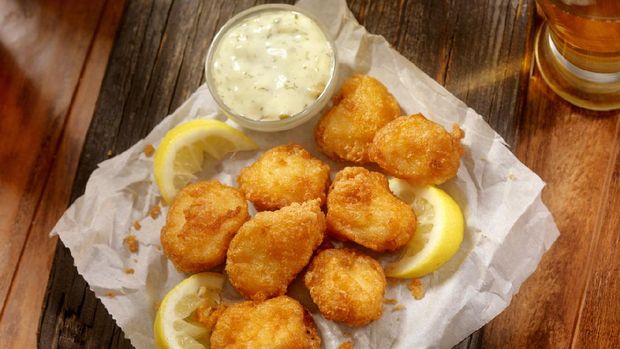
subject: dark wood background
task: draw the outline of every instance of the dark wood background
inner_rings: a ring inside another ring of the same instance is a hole
[[[618,246],[620,171],[618,156],[620,126],[617,113],[592,113],[573,108],[552,94],[532,71],[532,45],[535,26],[533,1],[517,0],[410,0],[392,1],[350,0],[349,5],[357,18],[370,32],[382,35],[400,52],[481,114],[514,148],[518,156],[551,184],[544,197],[556,216],[563,236],[546,257],[535,276],[526,282],[510,308],[480,332],[461,343],[460,347],[544,347],[565,348],[574,345],[588,347],[611,347],[618,343],[619,306],[612,296],[620,292],[618,281],[618,249],[604,246]],[[234,14],[261,1],[159,1],[127,0],[91,123],[84,145],[71,196],[71,202],[83,193],[86,181],[98,163],[106,159],[109,149],[114,154],[120,153],[147,134],[158,122],[181,104],[203,81],[203,63],[211,38],[219,27]],[[38,343],[41,348],[129,348],[129,343],[75,269],[69,252],[59,243],[55,256],[43,308]],[[591,140],[586,149],[583,136]]]

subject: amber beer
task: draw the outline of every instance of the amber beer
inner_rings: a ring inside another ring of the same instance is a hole
[[[620,0],[537,0],[538,10],[546,20],[546,25],[541,28],[536,45],[537,62],[544,78],[555,91],[570,102],[591,109],[606,110],[620,108]]]

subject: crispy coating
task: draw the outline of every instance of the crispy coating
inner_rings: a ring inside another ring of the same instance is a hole
[[[227,255],[226,270],[232,285],[244,296],[255,301],[261,301],[274,296],[283,295],[294,278],[308,263],[314,250],[319,246],[323,239],[326,225],[324,215],[320,208],[320,200],[316,199],[300,204],[294,203],[277,211],[268,211],[257,213],[254,218],[244,224],[231,242]]]
[[[315,130],[315,139],[318,146],[331,159],[361,163],[371,162],[367,152],[376,132],[389,122],[401,115],[399,106],[396,100],[382,83],[372,77],[364,75],[354,75],[344,83],[340,91],[334,98],[334,106],[325,114],[321,118]]]
[[[464,135],[463,131],[454,123],[451,135],[443,127],[427,119],[421,113],[409,116],[403,116],[389,123],[375,135],[370,151],[370,158],[391,175],[404,179],[413,184],[419,185],[430,184],[440,184],[455,176],[458,170],[463,150],[460,141]]]
[[[254,203],[257,210],[276,210],[295,202],[299,203],[314,199],[320,199],[322,205],[324,204],[329,181],[330,170],[329,166],[313,156],[301,146],[296,144],[289,144],[275,147],[267,151],[253,164],[241,170],[240,174],[237,179],[240,188],[244,193],[247,199]]]
[[[229,306],[220,316],[216,324],[210,340],[212,349],[226,348],[231,349],[246,349],[261,348],[284,349],[318,349],[321,345],[321,340],[312,318],[296,300],[286,296],[281,296],[259,303],[248,301]]]
[[[305,276],[304,280],[312,298],[325,318],[353,326],[362,326],[381,317],[383,299],[386,286],[386,279],[382,267],[376,260],[353,249],[329,249],[321,252],[313,259]]]
[[[161,230],[161,242],[165,254],[181,272],[192,273],[205,271],[224,262],[229,244],[236,232],[249,218],[247,203],[241,192],[234,188],[224,185],[217,181],[204,181],[187,186],[178,193],[169,210],[165,226]]]
[[[347,167],[336,174],[335,179],[330,188],[327,200],[327,230],[333,236],[342,240],[350,240],[375,251],[393,251],[403,246],[408,242],[415,230],[416,224],[416,217],[412,208],[391,193],[386,177],[379,173],[370,171],[361,167]]]

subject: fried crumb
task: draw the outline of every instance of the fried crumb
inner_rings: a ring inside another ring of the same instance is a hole
[[[159,205],[159,203],[157,203],[150,209],[149,214],[152,219],[156,219],[161,213],[161,209]]]
[[[113,151],[110,149],[108,149],[107,153],[106,151],[106,156],[109,157],[111,157],[113,155]]]
[[[161,301],[156,301],[158,302],[154,302],[153,305],[154,311],[156,312],[158,311],[161,304]]]
[[[406,307],[405,306],[401,304],[398,304],[392,308],[392,312],[401,311],[406,309]]]
[[[417,300],[423,299],[425,292],[424,288],[420,279],[412,279],[410,283],[407,286],[410,291],[411,295]]]
[[[138,251],[139,245],[138,241],[135,235],[128,235],[124,240],[123,242],[126,247],[131,253],[135,253]]]
[[[141,229],[141,225],[138,221],[134,221],[132,225],[135,230],[139,230]]]
[[[395,299],[391,299],[385,298],[387,299],[384,299],[383,303],[386,304],[390,304],[392,305],[397,304],[397,300]]]
[[[147,144],[144,148],[144,150],[143,151],[146,157],[151,157],[153,154],[155,150],[155,149],[152,144]]]
[[[109,291],[105,293],[105,296],[111,298],[113,298],[117,295],[114,292],[110,291]]]
[[[135,270],[132,268],[124,268],[124,273],[129,274],[134,274]]]
[[[339,347],[339,349],[353,349],[355,348],[353,343],[350,341],[345,341],[347,342],[343,342]]]
[[[207,329],[212,330],[220,316],[228,306],[222,304],[214,308],[209,303],[205,301],[198,308],[195,313],[196,320],[207,328]]]

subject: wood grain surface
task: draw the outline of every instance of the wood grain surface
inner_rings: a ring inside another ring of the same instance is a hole
[[[507,343],[516,348],[620,348],[620,304],[616,298],[620,294],[619,267],[620,211],[618,207],[618,176],[620,136],[620,112],[590,112],[571,106],[553,93],[535,70],[530,80],[527,107],[518,127],[519,133],[518,157],[544,179],[548,185],[543,194],[543,199],[553,213],[561,235],[544,257],[536,272],[526,281],[508,309],[484,328],[484,347],[495,348],[504,347]]]
[[[2,261],[0,265],[0,300],[4,303],[14,268],[19,258],[25,241],[28,235],[27,231],[34,216],[44,182],[37,179],[49,171],[56,146],[60,138],[70,102],[80,75],[80,69],[75,67],[75,62],[83,62],[88,51],[88,43],[78,46],[54,46],[52,50],[40,52],[48,42],[67,36],[79,42],[87,42],[95,31],[102,3],[92,10],[88,5],[64,17],[65,7],[80,5],[63,3],[27,4],[30,8],[21,10],[18,3],[3,2],[2,13],[15,14],[3,17],[2,60],[2,100],[9,101],[0,106],[2,114],[8,116],[0,118],[0,129],[10,129],[14,132],[5,134],[0,150],[0,159],[3,164],[16,164],[12,166],[4,166],[0,173],[4,198],[0,201],[2,216],[0,254]],[[59,19],[57,31],[44,31],[42,27],[50,27],[54,17]],[[57,86],[44,85],[41,89],[32,81],[57,81]],[[29,37],[28,32],[40,32],[36,37]],[[19,94],[28,95],[28,100],[19,99]],[[51,16],[39,16],[44,11],[51,12]],[[84,28],[73,32],[72,26]],[[31,58],[38,55],[38,61],[32,62]],[[45,5],[53,8],[42,9]],[[48,69],[53,65],[57,69]],[[21,53],[16,55],[11,52]]]
[[[619,114],[586,112],[570,106],[552,93],[532,68],[531,45],[535,27],[533,1],[515,0],[488,1],[430,0],[388,1],[350,0],[349,4],[354,14],[369,31],[384,36],[395,48],[480,113],[516,150],[517,156],[549,183],[543,197],[555,216],[562,235],[506,311],[479,332],[464,341],[459,347],[517,348],[620,347],[618,328],[620,307],[614,296],[620,292],[618,280],[619,202]],[[261,1],[153,1],[128,0],[84,147],[70,200],[82,194],[89,175],[111,150],[115,154],[121,152],[143,137],[164,117],[181,104],[203,81],[203,64],[209,42],[217,29],[235,13]],[[59,244],[49,282],[40,329],[39,346],[43,348],[131,348],[102,305],[75,270],[70,254]]]
[[[260,2],[250,1],[175,2],[163,1],[154,2],[129,1],[118,35],[86,142],[74,186],[72,200],[80,195],[90,174],[110,150],[114,153],[121,152],[143,137],[164,117],[181,104],[203,81],[203,64],[209,42],[217,29],[236,12]],[[488,121],[512,143],[515,137],[517,116],[520,112],[526,77],[524,65],[526,38],[529,34],[528,19],[532,11],[527,3],[506,1],[494,5],[480,0],[470,7],[458,1],[446,2],[425,1],[397,2],[351,1],[350,6],[356,16],[371,32],[384,35],[393,46],[468,103],[488,117]],[[39,343],[41,347],[126,347],[130,344],[121,338],[119,330],[113,326],[109,316],[76,272],[69,254],[62,246],[57,252],[48,290]],[[482,42],[478,39],[493,31],[503,33]],[[476,16],[462,16],[465,12],[476,8]],[[480,343],[477,336],[467,341],[464,345]],[[476,50],[468,50],[471,42],[480,42]]]
[[[3,348],[34,348],[37,342],[36,333],[57,239],[49,239],[49,232],[68,204],[70,191],[86,131],[89,125],[122,7],[119,2],[93,1],[20,1],[1,0],[0,5],[0,134],[0,161],[3,165],[0,174],[0,282],[0,343]]]

